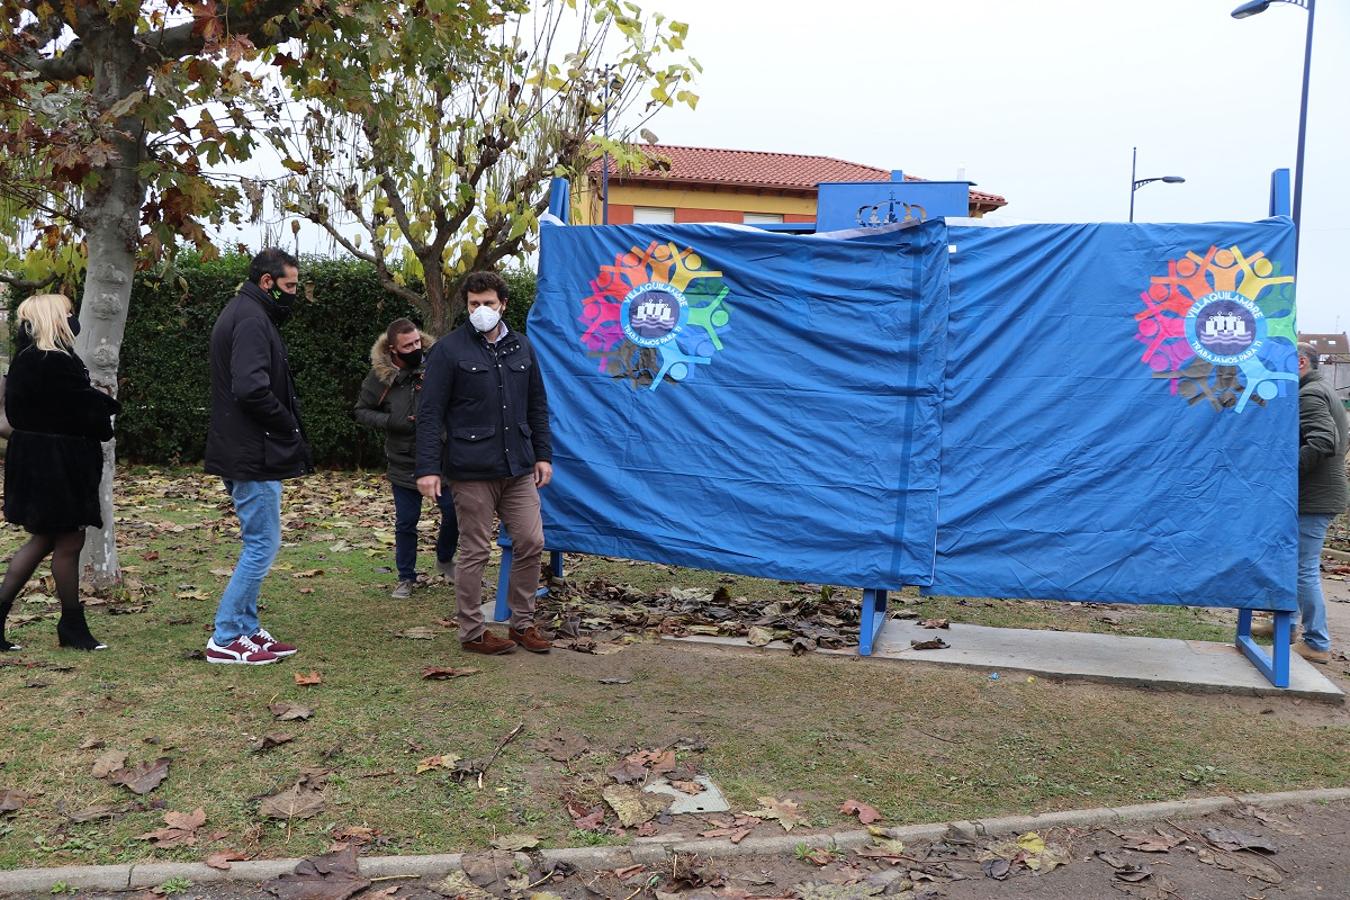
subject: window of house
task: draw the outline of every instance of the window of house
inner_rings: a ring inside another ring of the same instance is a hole
[[[748,212],[744,214],[743,223],[750,225],[773,224],[781,224],[785,221],[782,214]]]
[[[633,224],[673,224],[675,220],[675,208],[636,206],[633,211]]]

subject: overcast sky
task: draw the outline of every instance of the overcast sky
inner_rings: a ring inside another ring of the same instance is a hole
[[[1150,184],[1136,194],[1136,221],[1251,220],[1267,214],[1270,171],[1294,166],[1307,13],[1291,4],[1276,4],[1259,16],[1236,21],[1229,14],[1239,0],[1135,0],[1119,3],[1079,0],[999,0],[772,2],[761,0],[652,0],[644,5],[690,24],[688,46],[704,67],[698,110],[665,112],[650,125],[663,143],[828,155],[935,179],[954,178],[960,165],[981,188],[1008,197],[1007,217],[1045,222],[1125,220],[1128,216],[1131,146],[1139,146],[1139,178],[1175,174],[1188,179],[1182,185]],[[1316,17],[1298,297],[1300,331],[1340,331],[1350,327],[1350,292],[1340,269],[1350,251],[1350,2],[1321,0]]]

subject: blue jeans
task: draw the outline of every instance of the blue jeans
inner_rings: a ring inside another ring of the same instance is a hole
[[[399,581],[410,581],[416,579],[417,527],[421,515],[423,498],[419,491],[392,484],[396,512],[395,533],[395,555]],[[443,487],[438,503],[441,511],[441,522],[437,540],[436,553],[439,562],[448,562],[454,558],[458,540],[458,526],[452,494],[448,487]]]
[[[259,630],[257,601],[262,583],[268,573],[281,545],[281,502],[282,485],[280,481],[226,481],[225,485],[232,497],[240,523],[243,544],[240,556],[219,603],[213,638],[217,645],[224,646],[241,636],[250,636]]]
[[[1330,647],[1325,601],[1323,595],[1320,570],[1320,558],[1326,533],[1335,516],[1331,514],[1298,515],[1299,530],[1297,584],[1297,600],[1299,605],[1304,640],[1313,650],[1328,651]]]

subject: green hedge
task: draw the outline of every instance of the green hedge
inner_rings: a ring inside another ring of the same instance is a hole
[[[209,337],[215,318],[245,278],[249,258],[233,254],[208,262],[181,256],[172,271],[141,273],[135,281],[120,365],[119,396],[124,406],[117,426],[119,456],[129,460],[158,463],[197,463],[202,457],[209,418]],[[420,319],[407,302],[381,288],[372,266],[350,259],[302,259],[301,281],[312,287],[313,303],[303,300],[283,331],[302,405],[305,426],[318,463],[330,466],[383,466],[382,436],[356,424],[351,415],[361,382],[369,370],[369,347],[391,319],[403,316]],[[524,318],[534,297],[534,274],[524,270],[507,273],[512,298],[507,315],[508,326],[524,331]]]

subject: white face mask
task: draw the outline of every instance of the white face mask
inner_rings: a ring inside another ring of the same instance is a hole
[[[470,321],[479,332],[488,333],[493,331],[500,321],[501,316],[499,310],[486,306],[479,306],[473,310],[469,317]]]

